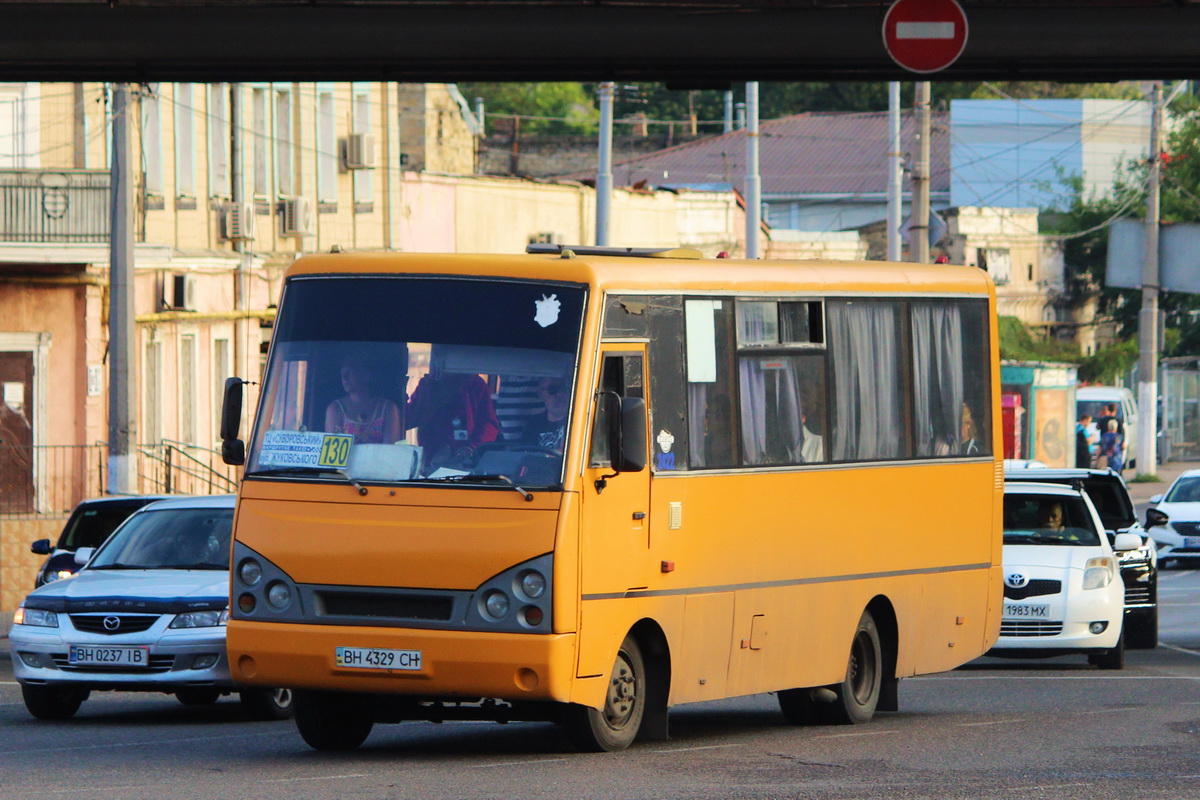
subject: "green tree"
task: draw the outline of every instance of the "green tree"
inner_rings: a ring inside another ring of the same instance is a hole
[[[599,113],[594,96],[588,93],[581,83],[560,82],[552,83],[458,83],[460,91],[473,104],[475,98],[483,98],[486,117],[517,115],[521,117],[521,132],[532,134],[592,134],[598,130]]]

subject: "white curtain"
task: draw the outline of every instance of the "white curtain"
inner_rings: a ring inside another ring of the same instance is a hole
[[[914,375],[914,410],[918,456],[959,455],[966,443],[962,441],[964,391],[963,338],[961,308],[957,303],[912,302],[912,324]]]
[[[741,403],[741,418],[743,462],[749,464],[800,463],[803,438],[801,419],[802,411],[799,387],[798,358],[779,356],[742,356],[739,361],[739,383]],[[774,401],[768,397],[768,388],[773,389]]]
[[[898,355],[897,306],[892,302],[857,301],[826,303],[828,338],[834,375],[834,394],[835,398],[832,457],[834,461],[893,459],[904,455],[905,424],[902,418],[901,375]]]

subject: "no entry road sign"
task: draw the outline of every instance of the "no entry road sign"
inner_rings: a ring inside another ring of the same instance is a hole
[[[951,65],[963,51],[967,38],[967,21],[964,11],[955,0],[898,0],[888,9],[883,26],[883,40],[888,53],[897,64],[913,72],[922,73],[936,72]]]

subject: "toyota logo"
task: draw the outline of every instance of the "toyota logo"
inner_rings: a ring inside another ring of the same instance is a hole
[[[1011,588],[1021,588],[1026,586],[1030,580],[1025,574],[1013,572],[1005,577],[1005,585]]]
[[[106,630],[110,631],[114,631],[118,630],[121,624],[120,618],[116,616],[106,616],[103,620],[103,625]]]

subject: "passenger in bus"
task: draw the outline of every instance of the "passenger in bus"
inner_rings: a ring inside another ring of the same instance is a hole
[[[959,449],[961,455],[976,455],[980,453],[980,437],[977,423],[969,405],[965,401],[962,406],[961,435]]]
[[[461,465],[470,459],[478,445],[497,440],[500,432],[500,426],[487,385],[478,374],[431,373],[422,378],[407,403],[406,428],[417,428],[417,442],[426,452],[428,468]]]
[[[807,415],[801,414],[801,431],[803,437],[800,450],[800,459],[802,463],[814,463],[824,461],[823,436],[812,431],[807,425]]]
[[[537,394],[544,405],[543,412],[527,420],[522,434],[521,443],[552,449],[560,453],[565,449],[565,438],[570,396],[569,388],[563,379],[556,378],[543,378],[538,381]]]
[[[325,420],[325,432],[353,435],[356,444],[382,443],[394,443],[403,435],[398,407],[396,403],[380,395],[374,389],[374,373],[362,362],[350,361],[342,365],[340,376],[345,395],[333,401],[327,406]]]

